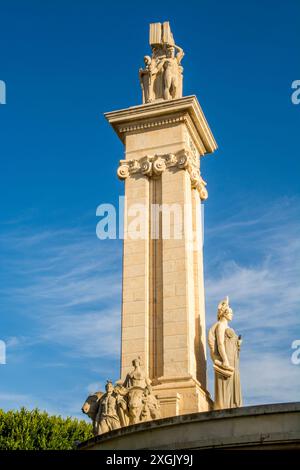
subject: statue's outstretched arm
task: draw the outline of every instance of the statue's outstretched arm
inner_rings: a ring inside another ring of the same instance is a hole
[[[176,54],[176,58],[179,65],[180,64],[185,54],[183,50],[180,46],[175,45],[175,47],[174,45],[175,49],[179,52]]]

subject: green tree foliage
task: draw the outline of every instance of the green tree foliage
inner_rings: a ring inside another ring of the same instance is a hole
[[[31,411],[22,408],[18,411],[11,411],[5,412],[0,409],[0,450],[69,450],[74,449],[75,443],[83,441],[92,437],[92,426],[84,421],[80,421],[76,419],[68,418],[65,419],[60,416],[51,416],[37,409]]]

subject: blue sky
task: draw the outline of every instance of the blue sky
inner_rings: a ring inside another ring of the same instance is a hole
[[[80,407],[88,392],[102,386],[106,378],[118,379],[119,358],[122,245],[120,241],[96,239],[96,207],[103,202],[116,204],[124,186],[117,180],[116,169],[123,152],[122,146],[103,117],[103,112],[140,104],[141,96],[137,72],[148,49],[148,26],[150,22],[170,20],[177,43],[184,48],[184,95],[196,94],[219,146],[218,152],[202,160],[202,175],[208,183],[209,197],[205,204],[205,263],[207,326],[214,321],[217,302],[226,294],[230,296],[235,313],[234,328],[243,335],[242,375],[245,404],[299,400],[300,366],[291,365],[291,342],[300,338],[300,230],[299,139],[300,107],[291,103],[291,83],[299,78],[299,31],[300,3],[296,1],[222,1],[150,2],[103,2],[88,0],[32,1],[0,0],[1,42],[0,77],[7,85],[7,105],[0,105],[0,192],[1,208],[0,233],[0,339],[7,341],[7,365],[0,365],[0,406],[5,409],[37,406],[50,412],[81,417]]]

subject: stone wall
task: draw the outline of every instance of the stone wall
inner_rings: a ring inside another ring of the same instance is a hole
[[[174,450],[187,449],[194,450],[218,448],[223,449],[261,449],[265,448],[278,449],[300,449],[300,402],[294,403],[254,406],[200,413],[195,413],[143,423],[113,431],[89,440],[79,445],[79,449],[86,450],[122,450],[159,449]]]

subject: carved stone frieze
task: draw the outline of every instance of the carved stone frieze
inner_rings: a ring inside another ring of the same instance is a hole
[[[171,124],[175,124],[187,121],[187,117],[183,116],[174,116],[176,117],[171,117],[166,119],[156,120],[146,120],[148,121],[134,123],[126,126],[121,126],[117,129],[120,133],[124,133],[142,130],[151,128],[158,127],[166,126]]]

